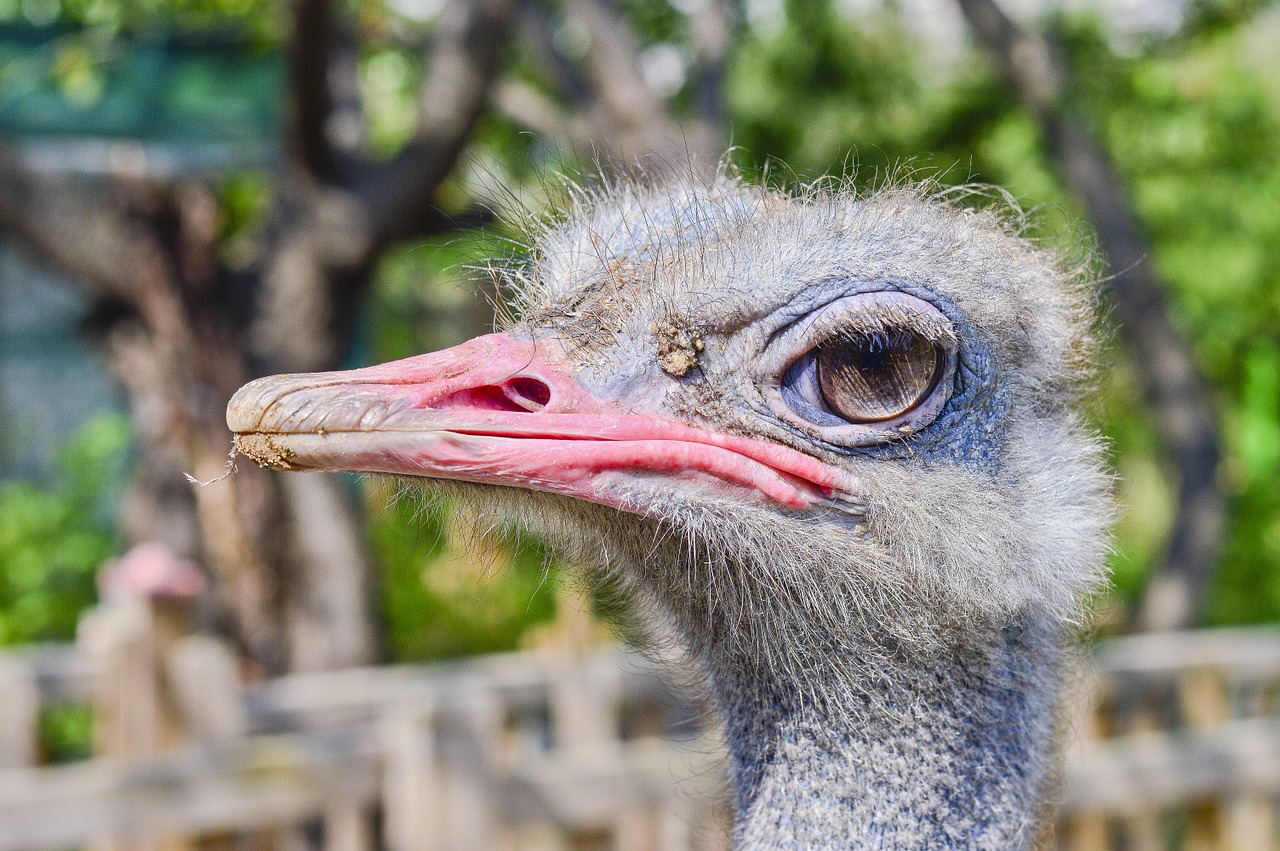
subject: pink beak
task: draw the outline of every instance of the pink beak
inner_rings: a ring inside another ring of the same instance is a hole
[[[653,478],[675,480],[793,508],[806,508],[824,501],[841,488],[839,473],[810,456],[780,445],[694,428],[652,412],[628,409],[624,401],[596,397],[576,379],[570,361],[553,341],[523,341],[504,334],[491,334],[443,351],[353,371],[273,376],[255,380],[239,390],[228,404],[227,421],[240,451],[261,465],[282,470],[347,470],[513,486],[560,494],[644,514],[647,502],[636,494],[652,490]]]

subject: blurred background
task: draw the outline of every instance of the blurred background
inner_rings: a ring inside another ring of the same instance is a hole
[[[514,543],[477,532],[448,505],[399,498],[390,483],[337,476],[271,476],[249,464],[203,488],[227,469],[226,399],[254,375],[357,366],[432,350],[489,330],[502,295],[476,267],[520,256],[526,224],[565,196],[564,182],[722,156],[749,177],[786,187],[834,174],[867,188],[903,177],[1002,185],[1028,210],[1030,234],[1100,268],[1106,350],[1088,412],[1110,443],[1120,507],[1109,590],[1097,601],[1099,649],[1080,680],[1059,845],[1080,848],[1280,848],[1280,4],[1252,0],[385,0],[0,0],[0,645],[0,768],[0,847],[379,847],[721,847],[714,746],[697,709],[630,656],[619,674],[601,614],[532,540]],[[547,763],[561,746],[584,753],[623,740],[613,771],[550,792]],[[220,804],[209,783],[241,782],[273,734],[274,769]],[[151,760],[150,786],[104,768],[89,756]],[[635,749],[661,734],[686,741],[683,759]],[[501,651],[506,660],[421,668],[417,664]],[[693,779],[674,793],[664,759],[679,761]],[[488,812],[442,834],[431,826],[463,811]],[[439,757],[453,740],[473,742],[471,757]],[[466,763],[499,766],[480,779]]]

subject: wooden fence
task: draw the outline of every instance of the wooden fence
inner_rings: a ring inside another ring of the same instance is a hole
[[[245,687],[231,651],[212,638],[172,634],[157,610],[118,604],[88,616],[75,646],[45,647],[0,658],[0,851],[88,846],[97,851],[132,849],[496,849],[715,849],[727,847],[723,753],[703,713],[642,658],[612,648],[574,657],[514,654],[435,666],[366,668],[289,677]],[[1280,628],[1141,636],[1103,643],[1086,666],[1069,713],[1058,846],[1071,849],[1280,849]],[[86,702],[94,708],[96,757],[82,762],[38,767],[37,719],[43,706]]]
[[[432,666],[363,668],[293,676],[242,687],[236,661],[227,647],[203,635],[167,640],[164,627],[145,606],[119,606],[97,610],[83,625],[76,646],[39,648],[0,659],[0,663],[0,851],[92,845],[95,849],[190,848],[464,849],[527,848],[709,849],[726,847],[721,749],[705,731],[704,714],[669,686],[651,663],[613,648],[578,656],[514,654]],[[30,768],[37,755],[37,717],[42,704],[91,703],[99,756],[85,762]]]
[[[1280,628],[1269,627],[1141,635],[1103,642],[1096,648],[1074,692],[1073,708],[1067,727],[1067,745],[1062,794],[1063,821],[1058,832],[1060,847],[1082,850],[1120,848],[1141,851],[1176,848],[1263,851],[1280,848]]]

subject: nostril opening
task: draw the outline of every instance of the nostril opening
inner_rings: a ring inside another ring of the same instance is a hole
[[[492,384],[460,390],[436,402],[432,407],[439,409],[460,407],[478,410],[507,411],[516,411],[523,412],[527,409],[508,398],[503,388]]]
[[[536,412],[544,409],[551,399],[551,391],[548,385],[535,378],[520,375],[497,385],[484,385],[462,389],[434,403],[432,407],[437,408],[463,407],[482,410],[517,412]]]
[[[551,398],[551,390],[549,386],[539,379],[527,376],[519,376],[509,380],[502,385],[505,394],[511,401],[523,406],[526,410],[535,411],[545,408]]]

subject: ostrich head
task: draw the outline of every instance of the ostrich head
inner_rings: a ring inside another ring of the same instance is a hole
[[[1072,407],[1088,346],[1090,290],[1054,256],[1020,237],[1010,219],[953,205],[920,189],[895,188],[864,196],[843,188],[786,195],[723,176],[708,183],[678,181],[585,194],[563,220],[535,236],[527,264],[503,272],[518,299],[519,322],[449,350],[349,372],[270,377],[246,385],[231,402],[227,419],[242,453],[282,470],[357,470],[433,480],[515,526],[537,529],[600,577],[625,589],[649,618],[663,621],[706,673],[725,724],[733,757],[740,842],[749,847],[1017,847],[1030,841],[1047,796],[1060,637],[1101,573],[1107,485],[1097,445]]]

